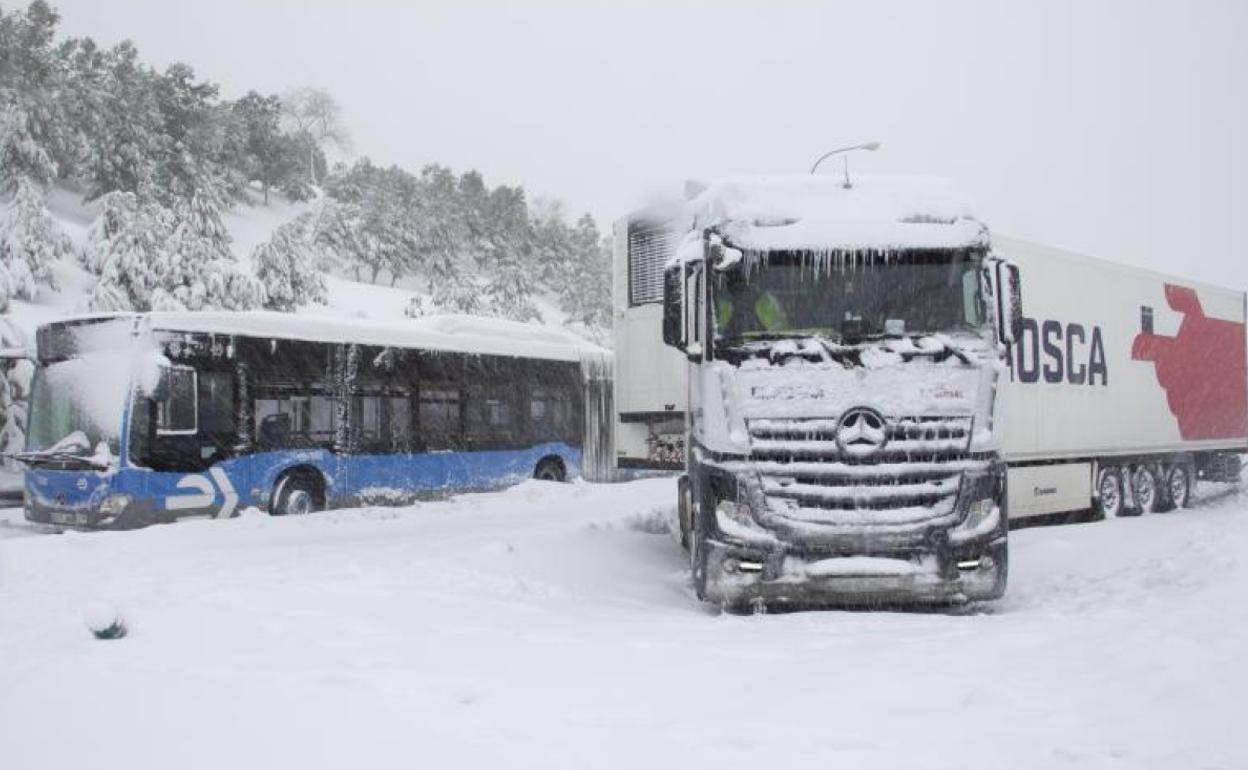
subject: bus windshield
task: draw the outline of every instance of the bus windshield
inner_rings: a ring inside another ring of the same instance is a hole
[[[107,361],[94,362],[85,357],[55,362],[38,368],[33,379],[26,450],[33,452],[55,451],[73,455],[91,456],[102,442],[107,445],[113,457],[118,454],[121,421],[129,385],[128,376],[121,378],[109,373],[110,367]],[[118,368],[114,360],[110,369]]]
[[[798,257],[778,259],[720,273],[714,287],[717,341],[727,343],[815,334],[843,343],[881,337],[978,330],[985,322],[979,277],[981,255],[962,252],[922,252],[889,259],[877,258],[826,265]]]

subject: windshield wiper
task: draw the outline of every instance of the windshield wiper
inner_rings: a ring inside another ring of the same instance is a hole
[[[3,456],[31,466],[45,465],[58,462],[70,464],[76,463],[97,470],[107,470],[109,466],[91,457],[64,451],[45,450],[40,451],[13,453],[5,453]]]

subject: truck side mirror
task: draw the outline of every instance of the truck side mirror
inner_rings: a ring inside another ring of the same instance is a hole
[[[684,318],[682,303],[682,269],[679,264],[666,268],[664,275],[662,326],[664,344],[684,351],[685,346],[684,331]]]
[[[1011,262],[1002,261],[997,264],[999,337],[1000,343],[1011,344],[1021,336],[1023,323],[1021,284],[1021,278],[1018,266]]]

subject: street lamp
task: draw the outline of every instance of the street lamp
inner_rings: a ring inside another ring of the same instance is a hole
[[[872,141],[861,144],[837,149],[828,152],[818,158],[812,166],[810,172],[813,175],[824,160],[834,155],[843,154],[844,166],[844,181],[843,186],[846,190],[852,187],[848,172],[848,157],[847,153],[857,150],[874,151],[880,147],[879,141]]]

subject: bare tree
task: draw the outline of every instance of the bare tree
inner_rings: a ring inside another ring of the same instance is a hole
[[[287,91],[282,98],[282,113],[290,131],[308,144],[309,178],[312,184],[317,184],[316,173],[316,151],[330,145],[343,152],[350,151],[351,138],[342,118],[341,106],[327,89],[311,86],[303,86]]]

